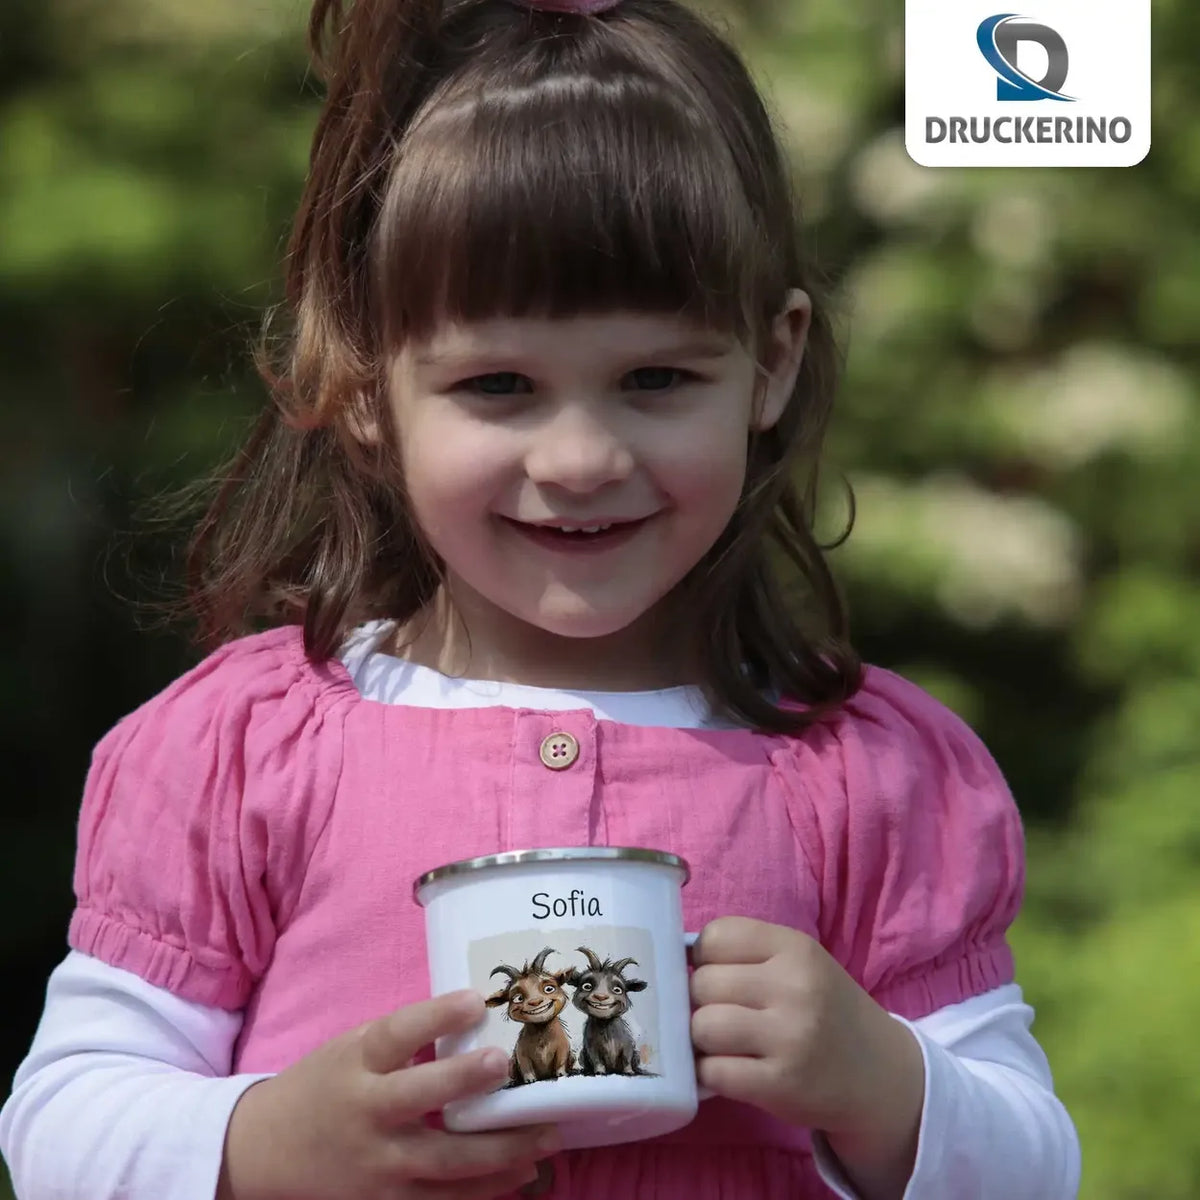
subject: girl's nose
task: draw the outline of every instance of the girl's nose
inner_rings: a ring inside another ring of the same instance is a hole
[[[555,485],[568,491],[585,494],[627,478],[633,470],[634,457],[626,442],[599,417],[580,406],[572,406],[562,410],[540,429],[526,459],[526,473],[533,482],[545,485]]]

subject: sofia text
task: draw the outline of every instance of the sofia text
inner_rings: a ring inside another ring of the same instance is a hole
[[[552,915],[556,917],[575,916],[603,916],[598,897],[587,897],[581,889],[573,889],[568,898],[560,897],[551,899],[548,892],[535,893],[532,898],[534,919],[545,919]]]

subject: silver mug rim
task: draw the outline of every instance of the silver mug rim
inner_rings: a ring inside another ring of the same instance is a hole
[[[690,866],[684,858],[668,852],[640,847],[555,847],[509,851],[460,860],[437,867],[419,876],[413,884],[414,900],[424,907],[420,892],[431,883],[472,873],[486,868],[523,865],[531,863],[566,861],[633,861],[668,866],[682,870],[684,874],[683,886],[690,880]]]

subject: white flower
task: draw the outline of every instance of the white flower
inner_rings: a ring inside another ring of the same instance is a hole
[[[1016,446],[1035,459],[1059,467],[1076,467],[1113,448],[1143,458],[1171,452],[1185,436],[1189,413],[1197,400],[1195,387],[1181,370],[1157,356],[1121,347],[1094,343],[1071,346],[1050,367],[1011,379],[994,377],[985,388],[989,413]]]
[[[937,475],[914,485],[879,476],[853,479],[858,505],[857,525],[847,547],[849,561],[864,577],[883,577],[902,590],[933,594],[944,609],[964,624],[980,628],[1012,614],[1036,626],[1052,627],[1064,624],[1077,610],[1082,592],[1081,537],[1069,517],[1037,497],[997,495],[958,475]]]
[[[903,129],[892,129],[877,137],[858,154],[853,163],[850,182],[851,192],[858,208],[880,224],[891,225],[904,222],[935,223],[950,212],[958,198],[951,174],[927,169],[914,163],[905,150]]]

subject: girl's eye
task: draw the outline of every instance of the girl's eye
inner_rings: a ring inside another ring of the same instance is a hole
[[[637,380],[639,390],[656,391],[666,391],[673,385],[693,378],[690,373],[674,368],[656,367],[638,368],[627,377]]]
[[[532,392],[532,387],[528,378],[515,372],[495,372],[470,378],[456,385],[456,389],[483,395],[507,397]],[[674,386],[696,378],[691,373],[677,368],[655,367],[638,368],[625,378],[633,381],[634,390],[654,392],[670,390]]]
[[[529,382],[525,377],[513,372],[498,372],[470,378],[457,385],[460,389],[495,396],[509,396],[521,393],[515,389]],[[523,390],[529,390],[526,386]]]

